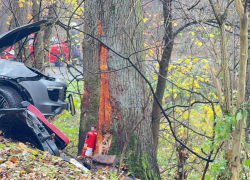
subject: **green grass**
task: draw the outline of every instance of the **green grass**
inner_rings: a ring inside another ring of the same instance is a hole
[[[70,93],[74,96],[74,103],[76,111],[76,112],[75,116],[72,116],[70,112],[66,110],[61,113],[61,114],[56,116],[53,122],[53,124],[57,127],[68,137],[70,141],[69,145],[64,150],[73,155],[76,155],[77,153],[78,138],[79,132],[79,128],[81,109],[80,111],[81,103],[81,99],[82,95]],[[69,85],[68,90],[69,91],[78,92],[77,89],[77,82],[74,81],[74,82]],[[84,82],[82,81],[78,83],[78,86],[81,94],[83,93],[84,89]]]

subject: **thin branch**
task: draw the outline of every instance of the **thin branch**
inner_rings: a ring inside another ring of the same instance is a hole
[[[200,2],[202,0],[198,0],[197,2],[192,5],[192,6],[187,9],[188,11],[192,9],[197,6]]]

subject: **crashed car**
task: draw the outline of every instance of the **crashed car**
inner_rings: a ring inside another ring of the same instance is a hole
[[[55,115],[59,114],[64,110],[70,108],[69,103],[66,102],[66,92],[68,85],[67,81],[65,80],[46,76],[35,69],[27,67],[22,63],[13,61],[5,60],[0,60],[0,108],[14,108],[19,107],[22,101],[28,101],[44,114],[46,117]],[[26,25],[15,29],[4,34],[0,38],[0,53],[8,48],[13,46],[17,42],[33,33],[37,32],[44,29],[48,26],[52,24],[50,21],[42,20],[41,21]],[[73,107],[71,104],[71,108]]]
[[[69,105],[66,101],[66,92],[68,85],[66,80],[49,77],[44,75],[37,70],[30,68],[26,67],[23,63],[12,61],[4,60],[0,60],[0,108],[10,108],[19,107],[22,101],[28,101],[41,111],[46,117],[56,115],[61,113],[61,112],[69,107]]]
[[[75,111],[73,103],[72,95],[69,95],[69,104],[66,100],[66,91],[69,84],[64,80],[46,76],[37,70],[32,68],[26,67],[23,63],[5,60],[0,60],[0,130],[7,136],[18,141],[29,142],[36,146],[38,148],[49,152],[52,154],[59,156],[59,149],[65,148],[69,142],[69,139],[57,128],[45,118],[59,114],[65,109],[72,110],[72,114],[73,116]],[[15,29],[1,36],[0,37],[0,53],[15,43],[32,33],[42,30],[51,24],[49,21],[43,20],[38,22],[29,24]]]

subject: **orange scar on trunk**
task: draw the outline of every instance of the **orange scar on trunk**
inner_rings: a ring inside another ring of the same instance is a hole
[[[110,101],[109,86],[110,88],[110,73],[101,73],[101,80],[100,101],[99,113],[98,126],[98,132],[96,144],[96,148],[95,153],[98,154],[107,154],[111,144],[112,138],[112,131],[109,126],[112,126],[111,117],[112,119],[112,107]],[[103,44],[99,44],[99,67],[101,72],[105,72],[108,71],[108,64],[107,62],[109,50]]]

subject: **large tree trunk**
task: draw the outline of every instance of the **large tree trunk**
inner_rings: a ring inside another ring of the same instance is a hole
[[[168,67],[170,60],[173,48],[173,41],[174,41],[172,25],[172,11],[171,6],[172,0],[165,0],[163,1],[163,5],[164,25],[165,33],[164,40],[165,38],[164,44],[164,48],[161,61],[159,63],[159,73],[157,86],[155,94],[161,104],[162,104],[162,100],[164,95],[164,93],[166,86],[166,80],[168,69]],[[152,128],[154,143],[154,147],[157,154],[158,144],[159,135],[160,119],[161,110],[160,108],[156,101],[157,100],[154,100],[152,114]]]
[[[151,129],[150,106],[148,99],[148,95],[146,84],[138,73],[132,67],[124,68],[130,65],[128,61],[113,53],[110,49],[112,49],[124,56],[128,56],[143,49],[143,27],[141,1],[125,0],[121,1],[113,0],[94,0],[92,1],[86,1],[85,7],[91,11],[86,13],[85,31],[96,36],[110,48],[109,49],[93,40],[89,37],[85,37],[84,54],[90,66],[84,66],[90,69],[100,70],[103,74],[95,76],[90,73],[84,72],[85,76],[85,92],[82,107],[83,113],[82,113],[79,144],[84,141],[88,125],[92,125],[98,119],[98,136],[96,153],[105,154],[117,154],[119,157],[123,149],[126,139],[129,135],[132,128],[143,118],[145,118],[135,131],[128,146],[126,155],[127,159],[126,164],[128,164],[130,171],[134,172],[140,178],[145,180],[160,179],[156,156]],[[145,72],[145,64],[139,61],[145,59],[143,51],[134,54],[130,57],[133,63],[137,63],[137,67],[143,72]],[[104,73],[107,71],[115,71],[111,73]],[[91,119],[91,123],[87,121]],[[82,150],[81,146],[78,150]]]
[[[35,37],[33,45],[34,59],[34,64],[36,69],[41,70],[43,68],[44,64],[44,57],[43,48],[44,50],[43,41],[43,31],[38,31],[40,32],[35,33]],[[41,1],[33,0],[32,1],[33,5],[32,7],[32,11],[34,19],[34,22],[39,21],[40,17],[41,17],[41,13],[39,12],[41,8],[40,9],[41,5],[39,2]]]
[[[238,90],[237,99],[237,110],[240,110],[241,106],[245,99],[246,76],[246,72],[248,53],[248,16],[246,4],[244,8],[243,8],[241,0],[235,0],[235,4],[237,12],[240,18],[240,53],[239,74]],[[242,134],[243,130],[244,121],[245,121],[243,113],[240,111],[237,113],[242,113],[242,119],[237,122],[235,128],[235,133],[233,139],[232,157],[231,172],[232,173],[231,180],[238,180],[239,178],[240,167],[241,149]]]

